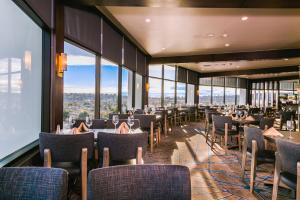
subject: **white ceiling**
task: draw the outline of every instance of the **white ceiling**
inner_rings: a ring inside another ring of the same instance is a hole
[[[238,76],[238,77],[250,79],[255,79],[270,78],[284,77],[295,76],[299,75],[299,72],[283,72],[285,73],[281,73],[267,74],[260,74],[246,75],[242,75]]]
[[[300,48],[300,9],[218,9],[196,8],[182,8],[142,7],[106,7],[111,13],[127,30],[148,52],[153,57],[201,54],[233,52],[242,52],[263,50],[296,48]],[[244,21],[240,20],[242,16],[248,16],[248,20]],[[221,37],[224,33],[228,34],[227,38]],[[145,22],[147,18],[151,20],[150,24]],[[231,45],[228,47],[223,46],[227,43]],[[213,34],[213,37],[209,37],[208,34]]]

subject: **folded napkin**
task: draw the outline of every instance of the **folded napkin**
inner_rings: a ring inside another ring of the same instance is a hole
[[[122,122],[117,131],[117,133],[123,134],[127,134],[129,132],[129,128],[127,124],[128,123],[123,122],[123,124]]]
[[[280,137],[284,137],[284,135],[282,134],[274,128],[272,127],[268,129],[262,134],[266,136]]]
[[[74,134],[78,134],[82,132],[88,132],[89,130],[86,125],[82,122],[79,126],[78,128],[74,128],[70,131]]]
[[[255,119],[251,116],[249,116],[245,118],[245,120],[250,121],[255,121]]]

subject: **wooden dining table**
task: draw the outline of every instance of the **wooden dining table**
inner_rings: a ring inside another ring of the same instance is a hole
[[[266,141],[276,145],[276,140],[279,139],[284,139],[290,141],[294,143],[296,143],[300,144],[300,132],[293,131],[291,132],[292,134],[292,138],[289,138],[289,131],[279,131],[283,136],[284,137],[276,136],[264,135],[265,140],[268,140]]]

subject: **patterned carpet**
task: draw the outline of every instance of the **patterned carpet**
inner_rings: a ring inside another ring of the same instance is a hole
[[[241,170],[241,153],[237,150],[230,150],[228,155],[224,155],[224,151],[217,144],[212,152],[210,146],[206,143],[200,123],[191,123],[188,125],[174,128],[170,134],[166,137],[162,136],[162,140],[158,147],[155,149],[153,154],[147,153],[144,159],[144,163],[148,164],[152,163],[163,164],[178,164],[188,166],[191,172],[192,192],[193,199],[219,199],[223,200],[236,199],[271,199],[272,186],[268,186],[263,182],[268,181],[272,182],[273,177],[271,171],[274,167],[271,165],[262,165],[257,172],[255,195],[249,193],[249,177],[250,171],[246,172],[245,182],[242,182],[240,178]],[[293,194],[289,190],[280,188],[278,199],[292,199]],[[250,166],[250,160],[248,160],[247,169],[249,170]]]

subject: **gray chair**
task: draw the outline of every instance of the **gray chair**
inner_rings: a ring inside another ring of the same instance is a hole
[[[172,165],[130,165],[128,166],[119,166],[97,169],[90,171],[89,175],[88,194],[88,199],[91,200],[101,199],[105,200],[120,199],[140,199],[163,200],[167,199],[180,200],[191,200],[191,186],[190,173],[188,168],[184,166]]]
[[[106,126],[106,120],[102,119],[94,119],[93,121],[92,119],[92,124],[91,129],[104,129]]]
[[[156,119],[156,115],[144,114],[136,114],[135,113],[134,118],[139,120],[140,122],[140,126],[143,131],[147,131],[149,133],[150,137],[149,142],[150,140],[150,149],[151,153],[153,152],[154,142],[154,133],[156,137],[156,144],[158,144],[160,140],[160,131],[161,131],[159,122],[157,123]]]
[[[115,128],[115,126],[112,121],[113,120],[107,120],[106,124],[106,128],[111,129]],[[138,119],[134,119],[134,126],[133,124],[132,129],[135,129],[140,128],[140,121]],[[118,128],[124,121],[128,126],[127,121],[127,119],[119,119],[119,122],[116,127]]]
[[[119,117],[119,119],[127,119],[129,116],[129,114],[124,113],[126,114],[124,114],[110,113],[109,116],[109,120],[112,120],[113,115],[118,115]]]
[[[208,109],[206,107],[205,112],[205,132],[206,142],[208,141],[209,133],[212,127],[212,115],[220,115],[216,110]]]
[[[39,143],[40,155],[44,162],[44,167],[51,167],[62,168],[68,171],[70,175],[70,179],[76,179],[77,176],[81,174],[82,192],[82,198],[86,197],[87,187],[87,175],[88,167],[92,167],[91,163],[94,153],[94,133],[87,133],[71,135],[67,135],[50,133],[40,133],[39,138]],[[88,162],[90,163],[88,166]]]
[[[30,199],[41,200],[47,199],[50,200],[67,200],[68,184],[68,174],[66,170],[60,169],[55,169],[36,167],[12,167],[10,168],[0,168],[0,199],[4,199],[15,200],[19,199],[26,200],[32,200]]]
[[[148,137],[148,132],[129,134],[121,134],[103,133],[99,132],[98,135],[97,144],[99,155],[103,155],[103,162],[98,164],[105,166],[105,167],[109,166],[110,161],[125,161],[136,158],[137,163],[141,163],[142,156],[146,154],[147,149]]]
[[[242,181],[244,178],[246,161],[247,159],[247,155],[251,156],[251,165],[250,186],[250,192],[254,191],[255,178],[256,174],[256,167],[259,165],[267,163],[274,163],[275,161],[275,155],[274,151],[268,150],[265,147],[264,137],[261,129],[254,127],[244,127],[245,134],[244,138],[242,156]]]
[[[259,123],[259,127],[261,130],[265,130],[269,128],[273,127],[273,126],[275,119],[273,118],[269,118],[265,117],[261,119]]]
[[[272,196],[272,200],[276,200],[277,199],[278,187],[280,181],[289,187],[293,190],[296,191],[296,200],[300,199],[300,148],[300,144],[297,144],[287,140],[281,139],[277,139],[276,142],[277,149],[276,156],[276,160],[274,176],[273,192]]]
[[[221,140],[221,144],[222,146],[223,137],[224,139],[225,152],[227,155],[228,147],[228,141],[229,137],[236,137],[238,140],[239,151],[241,148],[241,138],[239,130],[235,129],[233,129],[233,125],[232,118],[228,116],[226,116],[214,115],[213,113],[212,117],[213,129],[212,134],[211,149],[213,149],[214,144],[216,140],[216,135],[220,136]]]

